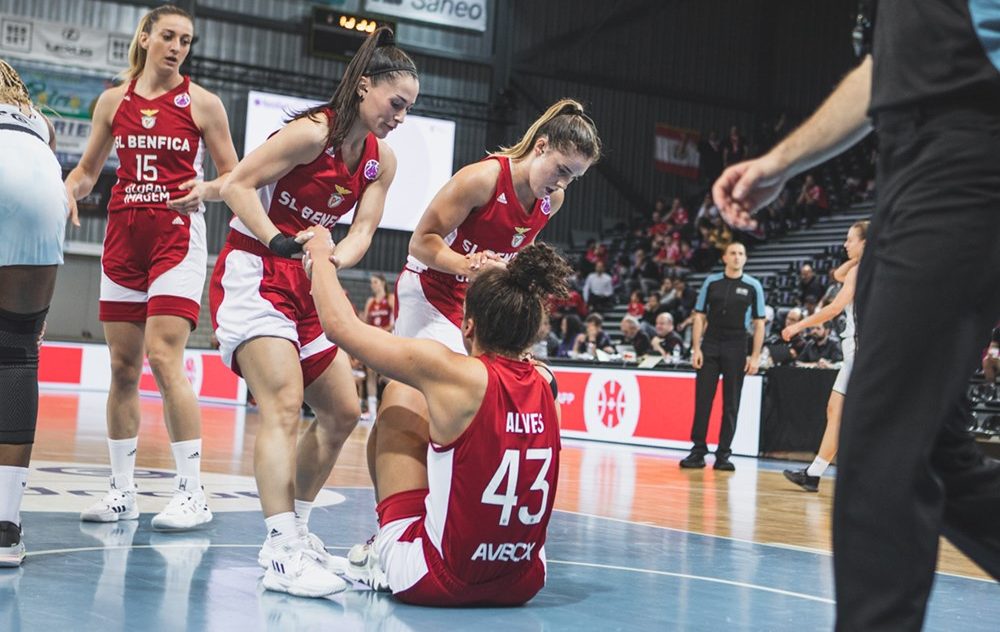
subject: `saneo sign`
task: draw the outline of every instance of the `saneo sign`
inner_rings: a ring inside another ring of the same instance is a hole
[[[406,20],[438,24],[459,28],[485,32],[487,25],[487,0],[366,0],[365,5],[366,10]]]

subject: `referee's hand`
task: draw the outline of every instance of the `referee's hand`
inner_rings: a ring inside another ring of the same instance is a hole
[[[748,356],[746,361],[745,368],[745,373],[748,375],[756,375],[759,370],[760,358],[757,356]]]
[[[697,370],[701,368],[703,364],[703,352],[699,349],[692,349],[691,363],[693,368]]]

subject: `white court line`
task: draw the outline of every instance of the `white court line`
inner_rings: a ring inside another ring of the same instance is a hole
[[[558,509],[552,511],[584,517],[601,519],[619,523],[670,531],[679,533],[697,535],[708,538],[713,538],[766,547],[771,547],[832,557],[832,551],[782,543],[774,543],[762,542],[696,531],[681,529],[648,523],[574,511]],[[935,574],[939,575],[992,584],[997,582],[992,579],[968,576],[955,573],[940,571],[935,571]]]
[[[615,570],[664,576],[703,581],[768,592],[832,605],[836,604],[833,599],[783,590],[745,582],[673,572],[594,563],[566,561],[547,559],[548,564],[561,564]]]
[[[703,581],[768,592],[832,605],[836,603],[831,599],[743,582],[674,572],[629,567],[614,565],[582,562],[548,559],[547,563],[648,574],[686,579]],[[168,548],[191,548],[197,545],[179,543],[175,544],[143,545],[95,547],[80,547],[39,551],[29,551],[27,557],[29,558],[47,555],[113,550]],[[259,548],[258,544],[209,544],[207,548]],[[346,546],[327,546],[326,549],[346,549],[351,548]]]

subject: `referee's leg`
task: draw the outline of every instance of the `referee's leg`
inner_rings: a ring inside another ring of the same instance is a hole
[[[859,275],[860,337],[855,369],[848,389],[842,425],[834,515],[834,560],[837,596],[838,630],[920,630],[938,553],[938,542],[950,495],[963,495],[967,514],[985,524],[998,524],[995,470],[981,470],[982,477],[966,476],[976,463],[959,460],[969,454],[968,447],[958,450],[941,445],[941,433],[966,387],[977,356],[1000,309],[1000,203],[987,199],[999,189],[988,187],[997,177],[985,156],[968,152],[987,152],[959,133],[930,157],[923,154],[927,142],[883,155],[894,155],[907,166],[881,184],[880,199],[893,201],[889,208],[878,208]],[[983,549],[988,564],[989,547]]]

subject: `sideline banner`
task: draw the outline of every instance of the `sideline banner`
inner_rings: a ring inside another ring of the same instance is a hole
[[[691,372],[653,371],[550,365],[557,379],[562,416],[562,436],[637,445],[690,449],[695,396],[695,374]],[[758,457],[763,386],[763,377],[759,376],[745,376],[737,422],[737,429],[731,448],[736,455]],[[711,449],[717,444],[721,419],[721,383],[712,406],[707,439]]]
[[[8,15],[0,15],[0,55],[21,57],[38,62],[47,62],[106,71],[117,73],[128,67],[128,49],[132,38],[131,34],[117,33],[101,29],[86,28],[63,23],[43,21],[33,18]]]
[[[110,357],[107,345],[45,342],[40,350],[39,381],[41,387],[79,391],[108,391],[111,378]],[[247,397],[246,384],[222,363],[221,356],[218,351],[191,349],[184,352],[184,370],[200,401],[236,404],[245,404]],[[143,369],[139,384],[140,395],[160,396],[148,361],[144,361]]]

